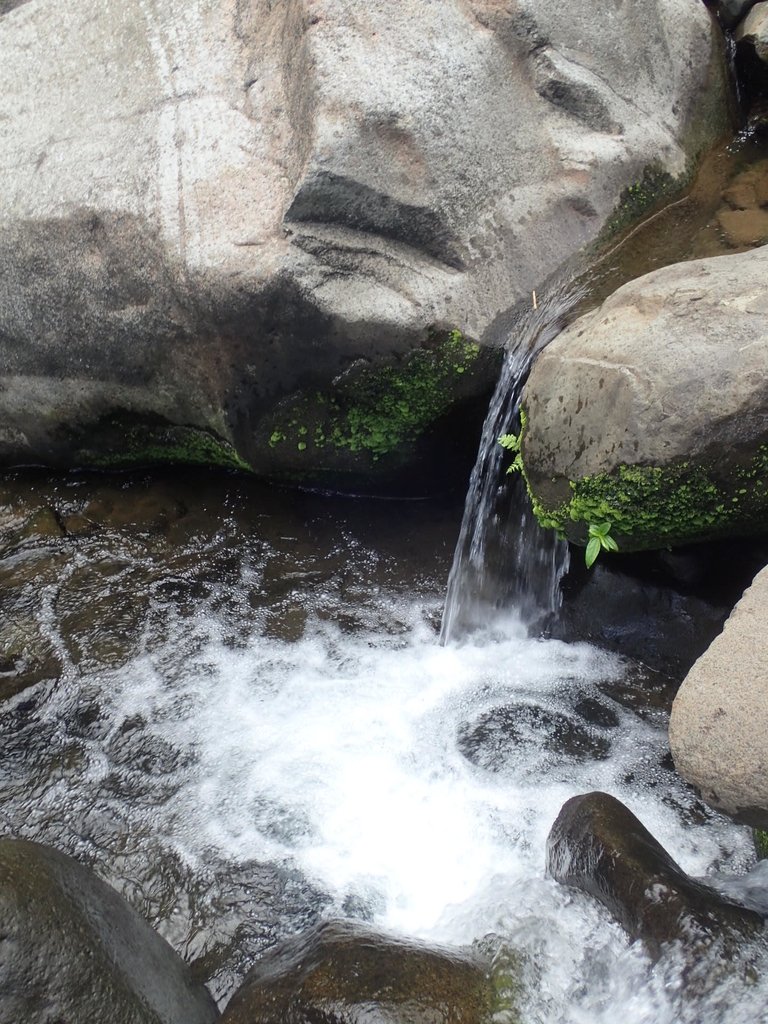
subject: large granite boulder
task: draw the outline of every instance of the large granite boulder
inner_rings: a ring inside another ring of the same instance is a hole
[[[0,844],[0,1024],[50,1024],[56,1022],[83,1024],[109,1020],[109,1024],[211,1024],[218,1016],[214,1003],[203,985],[193,982],[188,968],[172,948],[107,885],[76,861],[51,849],[23,840],[1,839]]]
[[[670,743],[677,770],[698,789],[706,801],[749,824],[768,830],[768,643],[765,626],[768,609],[768,568],[761,571],[735,607],[722,632],[695,663],[684,680],[674,701],[670,723]]]
[[[641,940],[652,957],[657,958],[667,944],[679,941],[688,952],[699,954],[715,945],[726,954],[735,950],[740,943],[764,933],[763,915],[730,901],[712,888],[687,875],[631,811],[615,798],[605,793],[594,792],[572,798],[565,803],[553,826],[547,841],[547,869],[549,874],[564,885],[582,890],[600,901],[633,938]]]
[[[768,312],[768,248],[668,267],[629,283],[563,332],[537,359],[523,395],[525,418],[521,456],[535,511],[541,525],[556,528],[578,544],[587,541],[589,525],[608,522],[621,550],[637,550],[764,531],[768,522]]]
[[[0,204],[0,462],[117,465],[168,460],[214,462],[307,481],[385,472],[434,448],[417,446],[455,405],[486,389],[491,371],[475,342],[499,343],[511,307],[609,223],[625,188],[644,178],[665,192],[726,124],[726,90],[720,43],[703,4],[692,0],[639,0],[614,12],[596,0],[441,1],[391,0],[135,0],[94,6],[89,0],[6,2],[0,9],[0,159],[7,169]]]
[[[483,1024],[490,1019],[493,1006],[493,990],[487,966],[471,957],[389,937],[364,926],[343,921],[327,923],[280,946],[260,960],[229,1003],[222,1018],[223,1024],[344,1024]]]

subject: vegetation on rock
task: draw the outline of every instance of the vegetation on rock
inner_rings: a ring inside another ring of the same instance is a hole
[[[327,447],[368,454],[375,462],[416,438],[447,411],[455,400],[455,383],[472,367],[480,352],[480,346],[456,329],[435,338],[429,346],[410,353],[400,363],[351,372],[335,389],[306,396],[291,406],[275,425],[269,438],[269,447],[274,448],[284,445],[312,456]]]

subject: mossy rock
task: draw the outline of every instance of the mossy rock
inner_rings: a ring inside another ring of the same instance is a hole
[[[222,1024],[313,1024],[321,1020],[326,1024],[490,1024],[494,1010],[494,991],[489,965],[471,955],[396,939],[361,925],[341,921],[326,923],[270,952],[256,965],[224,1011]],[[507,1000],[513,984],[508,977],[500,984]]]
[[[544,351],[535,364],[523,394],[524,414],[519,461],[538,521],[578,544],[587,544],[590,525],[611,523],[611,535],[623,551],[666,547],[723,537],[755,534],[768,530],[768,339],[763,328],[768,302],[763,284],[768,267],[768,249],[671,266],[624,285],[597,309],[574,322]]]
[[[78,460],[84,466],[105,469],[124,469],[146,466],[169,465],[197,465],[251,472],[251,466],[240,456],[231,443],[210,430],[188,425],[173,424],[154,417],[145,419],[134,414],[116,413],[105,418],[88,431],[88,438],[83,437],[79,451]]]

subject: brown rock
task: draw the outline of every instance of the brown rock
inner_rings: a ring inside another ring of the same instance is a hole
[[[594,792],[572,798],[566,802],[553,826],[547,841],[547,870],[557,881],[590,894],[604,905],[634,939],[641,939],[651,955],[657,958],[667,943],[680,940],[685,948],[700,951],[722,937],[737,941],[762,931],[764,922],[761,915],[729,901],[715,890],[688,876],[631,811],[615,798],[605,793]]]
[[[489,1018],[492,1007],[492,988],[485,966],[469,956],[395,939],[358,924],[343,921],[326,923],[309,933],[292,940],[265,956],[252,970],[225,1010],[221,1024],[358,1024],[479,1024]]]

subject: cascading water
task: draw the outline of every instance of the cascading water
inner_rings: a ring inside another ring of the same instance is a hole
[[[505,453],[498,443],[499,436],[509,430],[517,415],[523,384],[535,355],[561,331],[565,319],[584,295],[584,288],[569,280],[552,284],[533,308],[521,316],[511,336],[498,382],[483,427],[478,456],[470,480],[459,537],[448,582],[441,634],[442,643],[454,641],[474,630],[491,627],[503,608],[506,618],[516,618],[527,628],[534,628],[556,612],[560,601],[559,582],[568,565],[568,546],[551,531],[541,531],[532,514],[522,481],[505,478],[503,468]]]

